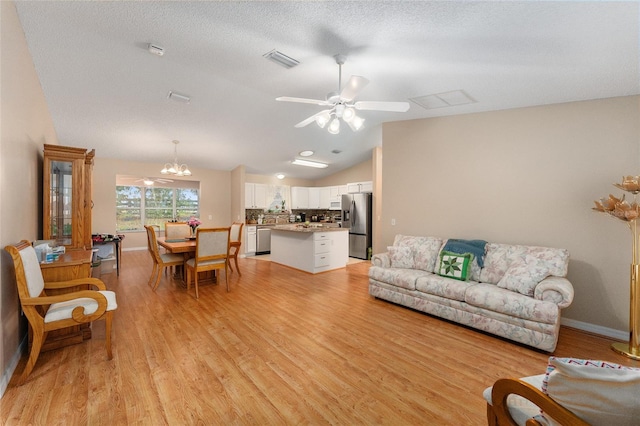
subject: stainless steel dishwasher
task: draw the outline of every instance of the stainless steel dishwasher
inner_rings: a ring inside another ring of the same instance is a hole
[[[271,229],[268,227],[258,227],[257,230],[256,255],[265,254],[270,254],[271,236]]]

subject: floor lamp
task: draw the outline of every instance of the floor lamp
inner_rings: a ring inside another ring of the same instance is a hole
[[[635,196],[640,192],[640,176],[625,176],[620,184],[613,184],[618,188],[634,195],[634,200],[631,204],[625,200],[625,195],[618,199],[612,195],[594,202],[596,206],[594,210],[606,213],[616,218],[626,222],[632,234],[632,259],[630,275],[630,300],[629,329],[630,335],[628,343],[616,342],[610,346],[614,351],[635,360],[640,360],[640,259],[638,225],[640,210]]]

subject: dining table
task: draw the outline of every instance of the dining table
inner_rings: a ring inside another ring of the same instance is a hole
[[[191,253],[195,253],[196,247],[196,239],[187,238],[175,239],[166,239],[166,237],[158,237],[157,239],[158,245],[164,248],[170,253],[181,253],[185,255],[185,259],[189,257]]]

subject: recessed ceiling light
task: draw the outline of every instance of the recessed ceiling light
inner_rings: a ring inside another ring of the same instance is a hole
[[[292,163],[292,164],[310,167],[319,168],[327,168],[328,164],[312,161],[299,159],[295,159]]]
[[[276,177],[281,180],[285,178],[285,175],[281,173],[277,173],[279,174],[276,174]]]
[[[304,150],[299,153],[300,156],[304,157],[308,157],[313,155],[314,153],[314,151],[310,150]]]

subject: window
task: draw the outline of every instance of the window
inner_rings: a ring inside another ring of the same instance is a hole
[[[181,181],[157,183],[152,186],[139,185],[137,181],[142,178],[118,176],[116,182],[116,232],[136,231],[143,230],[143,225],[157,225],[163,228],[165,222],[175,219],[186,220],[192,216],[199,217],[199,182],[187,181]],[[130,180],[134,184],[127,184]]]

